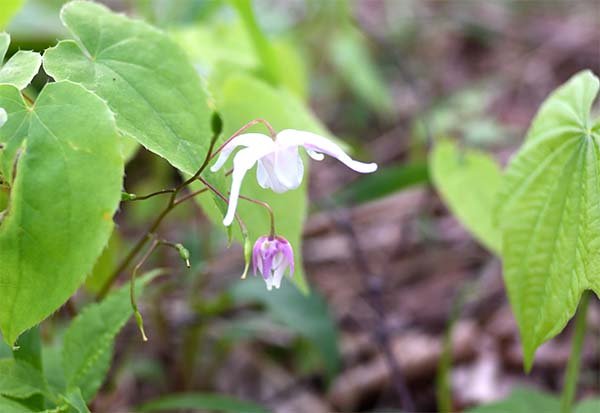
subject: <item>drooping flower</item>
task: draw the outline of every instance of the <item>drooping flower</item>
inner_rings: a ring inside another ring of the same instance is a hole
[[[256,242],[253,248],[252,259],[254,274],[255,276],[258,269],[266,283],[267,289],[270,291],[273,287],[277,289],[280,288],[281,281],[286,270],[289,268],[289,278],[293,277],[294,269],[294,258],[292,246],[285,238],[278,236],[273,237],[265,236],[261,236]]]
[[[300,146],[304,147],[311,158],[319,161],[324,159],[324,154],[334,157],[350,168],[361,173],[370,173],[376,171],[377,167],[376,163],[363,163],[354,160],[343,151],[337,144],[322,136],[309,132],[290,129],[280,131],[274,140],[266,135],[258,133],[252,133],[242,134],[234,138],[223,147],[216,163],[210,169],[214,172],[221,168],[235,149],[240,146],[244,147],[234,157],[232,182],[227,213],[223,221],[224,226],[228,226],[232,223],[237,205],[241,184],[246,173],[258,162],[257,171],[257,179],[260,186],[281,193],[297,188],[302,181],[304,173],[304,166],[298,150]]]

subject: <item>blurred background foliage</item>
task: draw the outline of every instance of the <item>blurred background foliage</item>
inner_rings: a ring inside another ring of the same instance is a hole
[[[465,159],[487,151],[502,165],[519,143],[539,103],[553,88],[584,67],[600,73],[600,7],[596,1],[514,1],[324,0],[105,0],[109,7],[141,18],[165,30],[187,51],[229,133],[253,117],[266,117],[276,128],[299,127],[342,139],[359,159],[375,159],[381,167],[377,174],[358,177],[329,162],[312,164],[308,186],[310,205],[298,192],[269,201],[296,208],[301,217],[310,213],[304,232],[304,262],[311,293],[301,293],[291,282],[269,295],[257,279],[238,281],[241,251],[237,244],[228,249],[227,233],[204,218],[196,205],[183,205],[173,213],[163,231],[190,249],[192,269],[185,271],[171,251],[159,251],[148,266],[168,267],[170,275],[146,288],[141,300],[151,335],[150,344],[143,344],[130,324],[116,340],[114,361],[92,411],[116,411],[140,404],[142,411],[381,411],[398,408],[400,401],[382,357],[380,334],[388,334],[407,379],[418,411],[457,410],[505,397],[513,387],[525,383],[552,393],[558,390],[566,340],[549,347],[538,368],[527,378],[519,369],[518,341],[502,287],[497,261],[464,231],[429,187]],[[165,200],[155,198],[123,207],[118,217],[119,227],[84,288],[61,312],[42,325],[42,337],[47,343],[60,339],[66,321],[92,299],[133,241]],[[9,55],[22,48],[42,51],[67,35],[58,17],[63,0],[2,0],[0,23],[13,35]],[[164,160],[139,149],[127,165],[126,186],[128,192],[143,194],[169,186],[179,178]],[[363,284],[362,270],[343,230],[345,218],[355,224],[372,270],[380,275]],[[600,391],[597,380],[600,364],[597,353],[587,351],[580,397]],[[449,154],[430,169],[427,154],[434,141],[449,137],[458,143],[458,160]],[[443,345],[456,299],[473,278],[478,281],[453,315],[454,339]],[[540,405],[556,403],[543,394],[529,397],[517,392],[496,408],[476,411],[494,412],[509,408],[511,401],[540,397]],[[439,360],[451,398],[435,397],[435,370]],[[489,165],[490,176],[470,176],[454,185],[493,185],[497,171]],[[364,305],[365,294],[380,294],[383,318]],[[254,237],[264,231],[264,210],[251,210]],[[301,238],[302,228],[281,225],[287,236]],[[48,79],[40,72],[29,92],[32,96]],[[47,370],[52,371],[52,347],[48,347]],[[467,345],[455,337],[468,329]],[[493,251],[498,240],[481,240]],[[260,193],[247,182],[248,194]],[[600,313],[596,305],[596,330]]]

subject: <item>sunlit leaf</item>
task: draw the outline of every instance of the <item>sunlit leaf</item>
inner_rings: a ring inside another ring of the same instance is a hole
[[[5,340],[10,344],[14,343],[19,334],[38,323],[60,307],[74,292],[83,281],[106,243],[113,226],[112,217],[119,203],[122,184],[123,167],[113,115],[102,100],[80,86],[69,82],[59,82],[45,86],[33,107],[29,107],[22,99],[18,90],[12,86],[0,85],[0,106],[8,111],[8,121],[0,130],[0,142],[6,145],[1,153],[2,173],[11,183],[10,203],[6,215],[0,223],[0,296],[0,326]]]
[[[502,231],[502,251],[505,279],[511,304],[519,326],[523,345],[526,369],[531,367],[535,351],[539,345],[559,333],[575,312],[582,293],[586,288],[600,293],[600,201],[600,135],[591,129],[590,109],[599,89],[599,81],[589,70],[578,74],[550,95],[542,106],[529,131],[526,142],[508,166],[501,191],[498,216]]]
[[[3,413],[32,413],[36,411],[29,408],[18,402],[0,395],[0,411]]]
[[[17,13],[24,3],[24,0],[2,0],[2,7],[0,7],[0,30],[5,28],[15,14]]]
[[[19,89],[23,89],[28,86],[33,78],[38,72],[41,65],[41,54],[29,51],[18,51],[7,61],[2,64],[10,41],[10,36],[6,33],[0,33],[0,84],[9,84],[13,85]]]
[[[44,69],[56,80],[66,79],[80,83],[106,100],[116,116],[117,125],[123,134],[134,139],[151,151],[165,158],[175,167],[188,174],[194,173],[203,161],[210,141],[210,112],[200,78],[188,60],[183,50],[164,33],[142,22],[112,12],[102,5],[89,2],[76,1],[68,4],[62,9],[61,16],[63,23],[77,40],[62,41],[55,47],[46,51],[44,58]]]
[[[500,233],[497,227],[493,222],[493,210],[501,183],[501,171],[498,164],[488,155],[482,152],[470,149],[462,149],[448,139],[437,142],[429,158],[430,171],[433,183],[448,207],[453,213],[480,242],[493,252],[500,253]]]

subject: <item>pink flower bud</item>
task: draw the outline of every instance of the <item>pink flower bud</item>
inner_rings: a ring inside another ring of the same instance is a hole
[[[289,267],[289,276],[292,277],[294,272],[294,261],[293,250],[290,244],[285,238],[277,236],[272,238],[265,236],[258,238],[253,248],[252,258],[254,274],[255,276],[257,269],[261,273],[269,291],[274,287],[279,288],[285,271]]]

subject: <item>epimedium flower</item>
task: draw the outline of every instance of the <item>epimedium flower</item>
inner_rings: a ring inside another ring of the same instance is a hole
[[[277,289],[280,288],[282,278],[285,272],[289,269],[289,278],[293,277],[294,269],[294,258],[292,246],[285,238],[278,236],[262,236],[256,242],[253,248],[252,255],[252,259],[254,275],[256,275],[258,269],[266,283],[267,289],[270,291],[273,287]]]
[[[279,131],[274,139],[260,133],[248,133],[238,135],[224,145],[216,162],[211,168],[214,173],[223,166],[233,151],[239,147],[244,147],[234,156],[232,181],[228,209],[222,224],[229,226],[233,221],[243,179],[246,173],[257,163],[257,179],[260,186],[278,193],[282,193],[297,188],[301,184],[304,173],[304,166],[298,148],[303,146],[311,158],[319,161],[324,159],[324,154],[334,157],[350,168],[361,173],[370,173],[376,171],[378,165],[374,163],[364,163],[353,160],[342,148],[332,141],[324,137],[310,132],[290,129]]]

